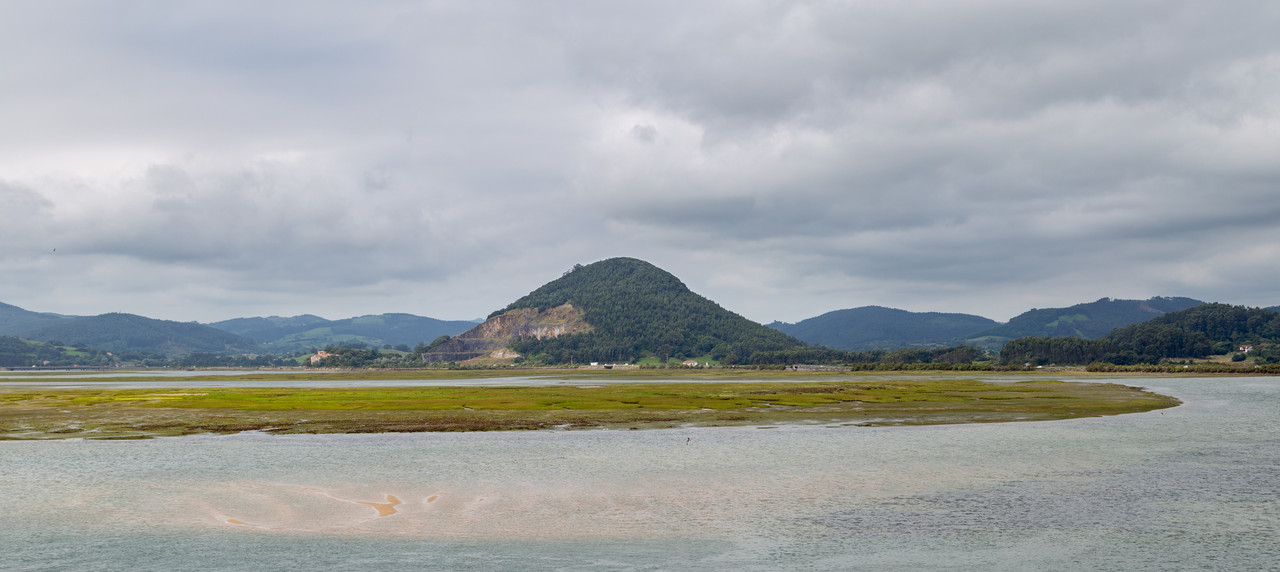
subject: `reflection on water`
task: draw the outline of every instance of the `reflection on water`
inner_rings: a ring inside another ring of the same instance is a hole
[[[0,506],[11,525],[0,530],[0,560],[9,569],[295,569],[377,567],[381,569],[920,569],[1151,569],[1192,568],[1267,569],[1280,559],[1280,482],[1280,382],[1260,378],[1187,380],[1159,378],[1131,381],[1177,395],[1188,403],[1178,408],[1118,417],[1035,423],[893,428],[803,427],[460,434],[199,436],[126,442],[0,442]]]

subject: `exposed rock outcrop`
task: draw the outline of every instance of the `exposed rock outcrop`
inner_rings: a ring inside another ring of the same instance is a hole
[[[459,362],[486,356],[502,359],[508,359],[520,356],[507,348],[511,343],[531,339],[542,339],[593,331],[592,326],[581,317],[581,312],[567,303],[544,311],[533,308],[517,308],[496,316],[440,345],[424,355],[424,360],[431,362]]]

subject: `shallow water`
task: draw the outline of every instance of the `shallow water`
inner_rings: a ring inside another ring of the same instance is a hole
[[[1188,403],[1178,408],[1117,417],[1030,423],[877,428],[851,427],[706,428],[640,431],[572,431],[457,434],[200,436],[136,441],[0,442],[0,509],[8,518],[0,533],[0,570],[310,570],[319,568],[436,569],[968,569],[1044,570],[1275,569],[1280,548],[1280,379],[1131,379],[1126,382],[1177,395]]]

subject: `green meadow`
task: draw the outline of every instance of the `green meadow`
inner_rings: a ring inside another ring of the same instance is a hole
[[[574,382],[582,373],[537,371],[538,377],[565,380],[564,384],[547,386],[473,387],[461,386],[338,388],[236,388],[235,380],[288,380],[292,374],[257,374],[186,377],[181,379],[227,381],[227,388],[174,389],[153,378],[155,389],[36,389],[0,388],[0,439],[96,438],[113,439],[249,431],[277,433],[347,433],[564,429],[635,429],[737,425],[824,424],[836,427],[1051,420],[1145,411],[1178,405],[1177,399],[1118,384],[1041,380],[1010,383],[944,378],[860,380],[850,376],[751,372],[751,380],[733,380],[739,375],[722,371],[681,372],[681,382],[657,381],[672,375],[638,370],[609,372],[610,383]],[[440,379],[494,378],[496,372],[417,372],[410,378],[421,380],[437,374]],[[406,379],[407,372],[336,372],[334,379]],[[530,376],[525,370],[510,375]]]

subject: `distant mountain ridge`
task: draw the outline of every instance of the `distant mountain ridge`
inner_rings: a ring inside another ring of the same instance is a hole
[[[16,336],[39,328],[56,324],[76,317],[57,314],[35,312],[0,302],[0,335]]]
[[[208,324],[159,320],[131,314],[111,313],[94,316],[74,316],[30,311],[0,302],[0,334],[38,341],[57,341],[109,351],[133,351],[169,355],[183,355],[193,353],[248,353],[253,352],[290,353],[344,343],[359,342],[375,347],[419,344],[430,342],[441,336],[455,335],[475,325],[475,321],[448,321],[400,313],[362,316],[339,320],[329,320],[309,314],[284,318],[280,316],[239,318]]]
[[[168,354],[250,352],[290,353],[344,343],[360,342],[375,347],[420,344],[445,336],[457,336],[476,325],[476,321],[448,321],[405,314],[382,314],[331,321],[311,314],[232,319],[210,324],[181,323],[116,313],[90,317],[34,312],[0,302],[0,335],[81,345],[109,350],[126,349]],[[642,353],[676,355],[706,352],[727,356],[726,348],[735,347],[734,357],[745,359],[741,352],[779,343],[778,339],[763,343],[767,336],[751,335],[752,342],[699,333],[689,316],[709,318],[706,327],[717,331],[748,330],[753,323],[689,291],[677,278],[647,263],[634,259],[610,259],[604,267],[579,267],[496,313],[529,306],[544,311],[573,298],[589,301],[571,305],[588,324],[594,318],[610,328],[589,342],[584,337],[555,341],[535,339],[515,340],[526,350],[558,356],[597,355],[603,361]],[[1099,338],[1120,327],[1203,304],[1191,298],[1155,297],[1145,300],[1104,299],[1064,308],[1032,309],[1003,324],[975,315],[931,312],[919,313],[874,306],[834,311],[793,324],[774,322],[769,328],[785,338],[850,351],[965,344],[995,350],[1014,338],[1076,336],[1088,339]],[[645,325],[616,320],[619,316],[635,311],[648,314]],[[605,295],[609,280],[619,280],[624,292]],[[629,335],[641,342],[624,344],[618,340]],[[537,330],[539,317],[524,326]],[[665,319],[672,325],[664,330],[658,324]],[[592,271],[573,278],[582,268]]]
[[[1118,328],[1145,321],[1167,313],[1179,311],[1204,304],[1203,301],[1182,297],[1157,297],[1144,300],[1128,300],[1105,298],[1064,308],[1033,309],[1016,316],[1006,323],[968,336],[966,341],[972,345],[996,347],[1011,339],[1026,337],[1078,337],[1088,339],[1099,338]]]
[[[1154,297],[1146,300],[1126,300],[1107,298],[1063,308],[1031,309],[1003,324],[983,317],[968,314],[920,313],[876,306],[870,306],[830,312],[792,324],[774,322],[768,326],[796,337],[805,342],[848,351],[966,345],[997,351],[1009,340],[1025,337],[1058,337],[1071,336],[1091,339],[1103,336],[1115,329],[1154,318],[1169,312],[1184,310],[1205,303],[1196,299],[1177,297]]]
[[[152,319],[132,314],[109,313],[96,316],[73,318],[25,332],[22,337],[42,341],[59,341],[70,344],[80,344],[105,351],[133,351],[166,354],[187,354],[199,352],[221,353],[254,351],[256,347],[252,341],[234,334],[199,324]]]
[[[432,341],[441,336],[454,336],[476,325],[473,321],[449,321],[401,313],[391,313],[356,317],[340,320],[329,320],[309,314],[290,317],[240,318],[213,323],[208,325],[255,340],[264,350],[274,352],[290,352],[354,342],[364,343],[373,347],[405,345],[411,346]]]
[[[278,316],[238,318],[205,324],[212,327],[246,337],[256,341],[271,340],[282,336],[291,330],[308,327],[314,324],[328,322],[326,319],[309,314],[305,314],[286,318]]]
[[[768,326],[806,342],[836,349],[855,351],[909,347],[936,347],[956,344],[975,332],[999,325],[995,320],[970,314],[929,312],[919,313],[878,306],[866,306],[834,311],[793,324],[774,322]]]

